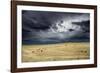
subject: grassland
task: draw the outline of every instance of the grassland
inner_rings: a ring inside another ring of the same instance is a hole
[[[89,52],[90,49],[89,44],[90,43],[84,42],[70,42],[66,43],[54,44],[38,45],[22,45],[22,62],[32,62],[47,61],[53,61],[68,60],[74,60],[85,59],[89,59],[90,50]]]

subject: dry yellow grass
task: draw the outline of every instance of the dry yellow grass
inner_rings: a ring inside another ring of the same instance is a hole
[[[71,43],[73,42],[67,42],[69,43],[54,44],[39,45],[23,45],[22,48],[22,62],[32,62],[47,61],[53,61],[66,60],[70,60],[85,59],[89,59],[89,53],[90,55],[89,49],[90,51],[89,43],[85,42],[79,42],[75,43],[77,42]]]

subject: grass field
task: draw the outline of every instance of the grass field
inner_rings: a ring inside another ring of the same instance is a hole
[[[68,60],[74,60],[85,59],[89,59],[90,50],[89,43],[87,42],[70,42],[66,43],[54,44],[38,45],[23,45],[22,48],[22,62],[32,62],[47,61],[53,61]]]

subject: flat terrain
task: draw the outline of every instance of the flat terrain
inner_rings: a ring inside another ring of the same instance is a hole
[[[54,44],[38,45],[23,45],[22,48],[22,62],[32,62],[47,61],[53,61],[68,60],[72,60],[85,59],[89,59],[90,50],[89,43],[87,42],[70,42],[66,43]]]

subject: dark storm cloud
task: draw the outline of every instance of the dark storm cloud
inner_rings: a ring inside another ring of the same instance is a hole
[[[23,13],[22,18],[23,25],[23,29],[26,29],[31,31],[33,29],[39,30],[40,29],[41,30],[48,29],[50,25],[50,23],[47,19],[47,18],[42,16],[40,13],[34,12],[28,11],[30,12],[27,12]]]
[[[78,16],[82,15],[84,14],[78,13],[77,14],[71,13],[65,13],[61,12],[63,13],[53,12],[48,12],[44,11],[46,12],[42,11],[27,11],[23,10],[22,13],[22,21],[24,25],[22,26],[27,29],[28,27],[32,30],[33,29],[38,29],[36,30],[41,29],[39,30],[43,29],[41,30],[48,29],[53,23],[54,25],[56,21],[57,23],[57,21],[62,19],[66,17],[68,21],[72,16],[73,18],[73,19]]]
[[[89,26],[90,28],[89,14],[87,13],[73,13],[65,12],[67,13],[61,12],[55,12],[39,11],[31,11],[23,10],[22,13],[22,38],[23,44],[30,44],[45,43],[56,43],[60,42],[73,41],[89,41],[89,29],[90,31]]]
[[[81,26],[84,32],[90,32],[90,20],[86,20],[88,21],[75,22],[73,22],[71,23],[77,25]]]

